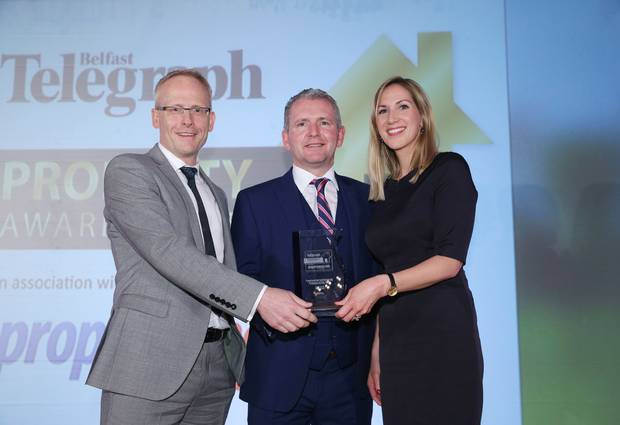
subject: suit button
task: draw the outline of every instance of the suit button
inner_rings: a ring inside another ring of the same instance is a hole
[[[235,310],[237,308],[236,304],[233,303],[230,308],[233,310]]]
[[[225,302],[226,307],[230,308],[231,307],[231,303],[229,302]]]
[[[210,294],[209,297],[209,298],[213,300],[214,298],[215,300],[215,298],[214,294]]]
[[[221,299],[220,298],[216,296],[215,298],[214,298],[216,302],[220,303],[221,301]]]

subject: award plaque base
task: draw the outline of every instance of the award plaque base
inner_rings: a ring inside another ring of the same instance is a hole
[[[314,316],[321,317],[334,317],[336,312],[337,312],[340,307],[336,305],[323,305],[325,306],[317,305],[313,305],[311,309],[312,313],[316,315]]]

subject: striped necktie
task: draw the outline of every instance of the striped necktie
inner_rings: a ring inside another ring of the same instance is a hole
[[[331,213],[329,205],[325,196],[324,190],[326,185],[329,180],[328,178],[319,178],[312,181],[309,183],[314,185],[317,191],[317,200],[318,220],[322,227],[327,230],[331,230],[335,227],[335,223]]]

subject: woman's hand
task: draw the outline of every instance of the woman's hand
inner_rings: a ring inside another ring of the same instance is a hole
[[[382,274],[367,279],[350,288],[347,295],[343,300],[336,302],[341,307],[335,315],[346,322],[353,320],[359,320],[362,315],[369,313],[376,302],[381,298],[386,295],[390,284],[388,275]]]
[[[376,330],[371,352],[370,370],[368,375],[367,384],[371,398],[377,403],[377,405],[381,406],[380,372],[379,353],[379,335],[378,330]],[[376,326],[378,327],[378,323]]]

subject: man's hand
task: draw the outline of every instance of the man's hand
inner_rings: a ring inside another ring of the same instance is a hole
[[[293,294],[292,292],[277,288],[268,287],[265,292],[257,308],[257,310],[263,320],[274,329],[284,333],[293,332],[317,322],[316,316],[309,310],[312,304],[301,299]]]

